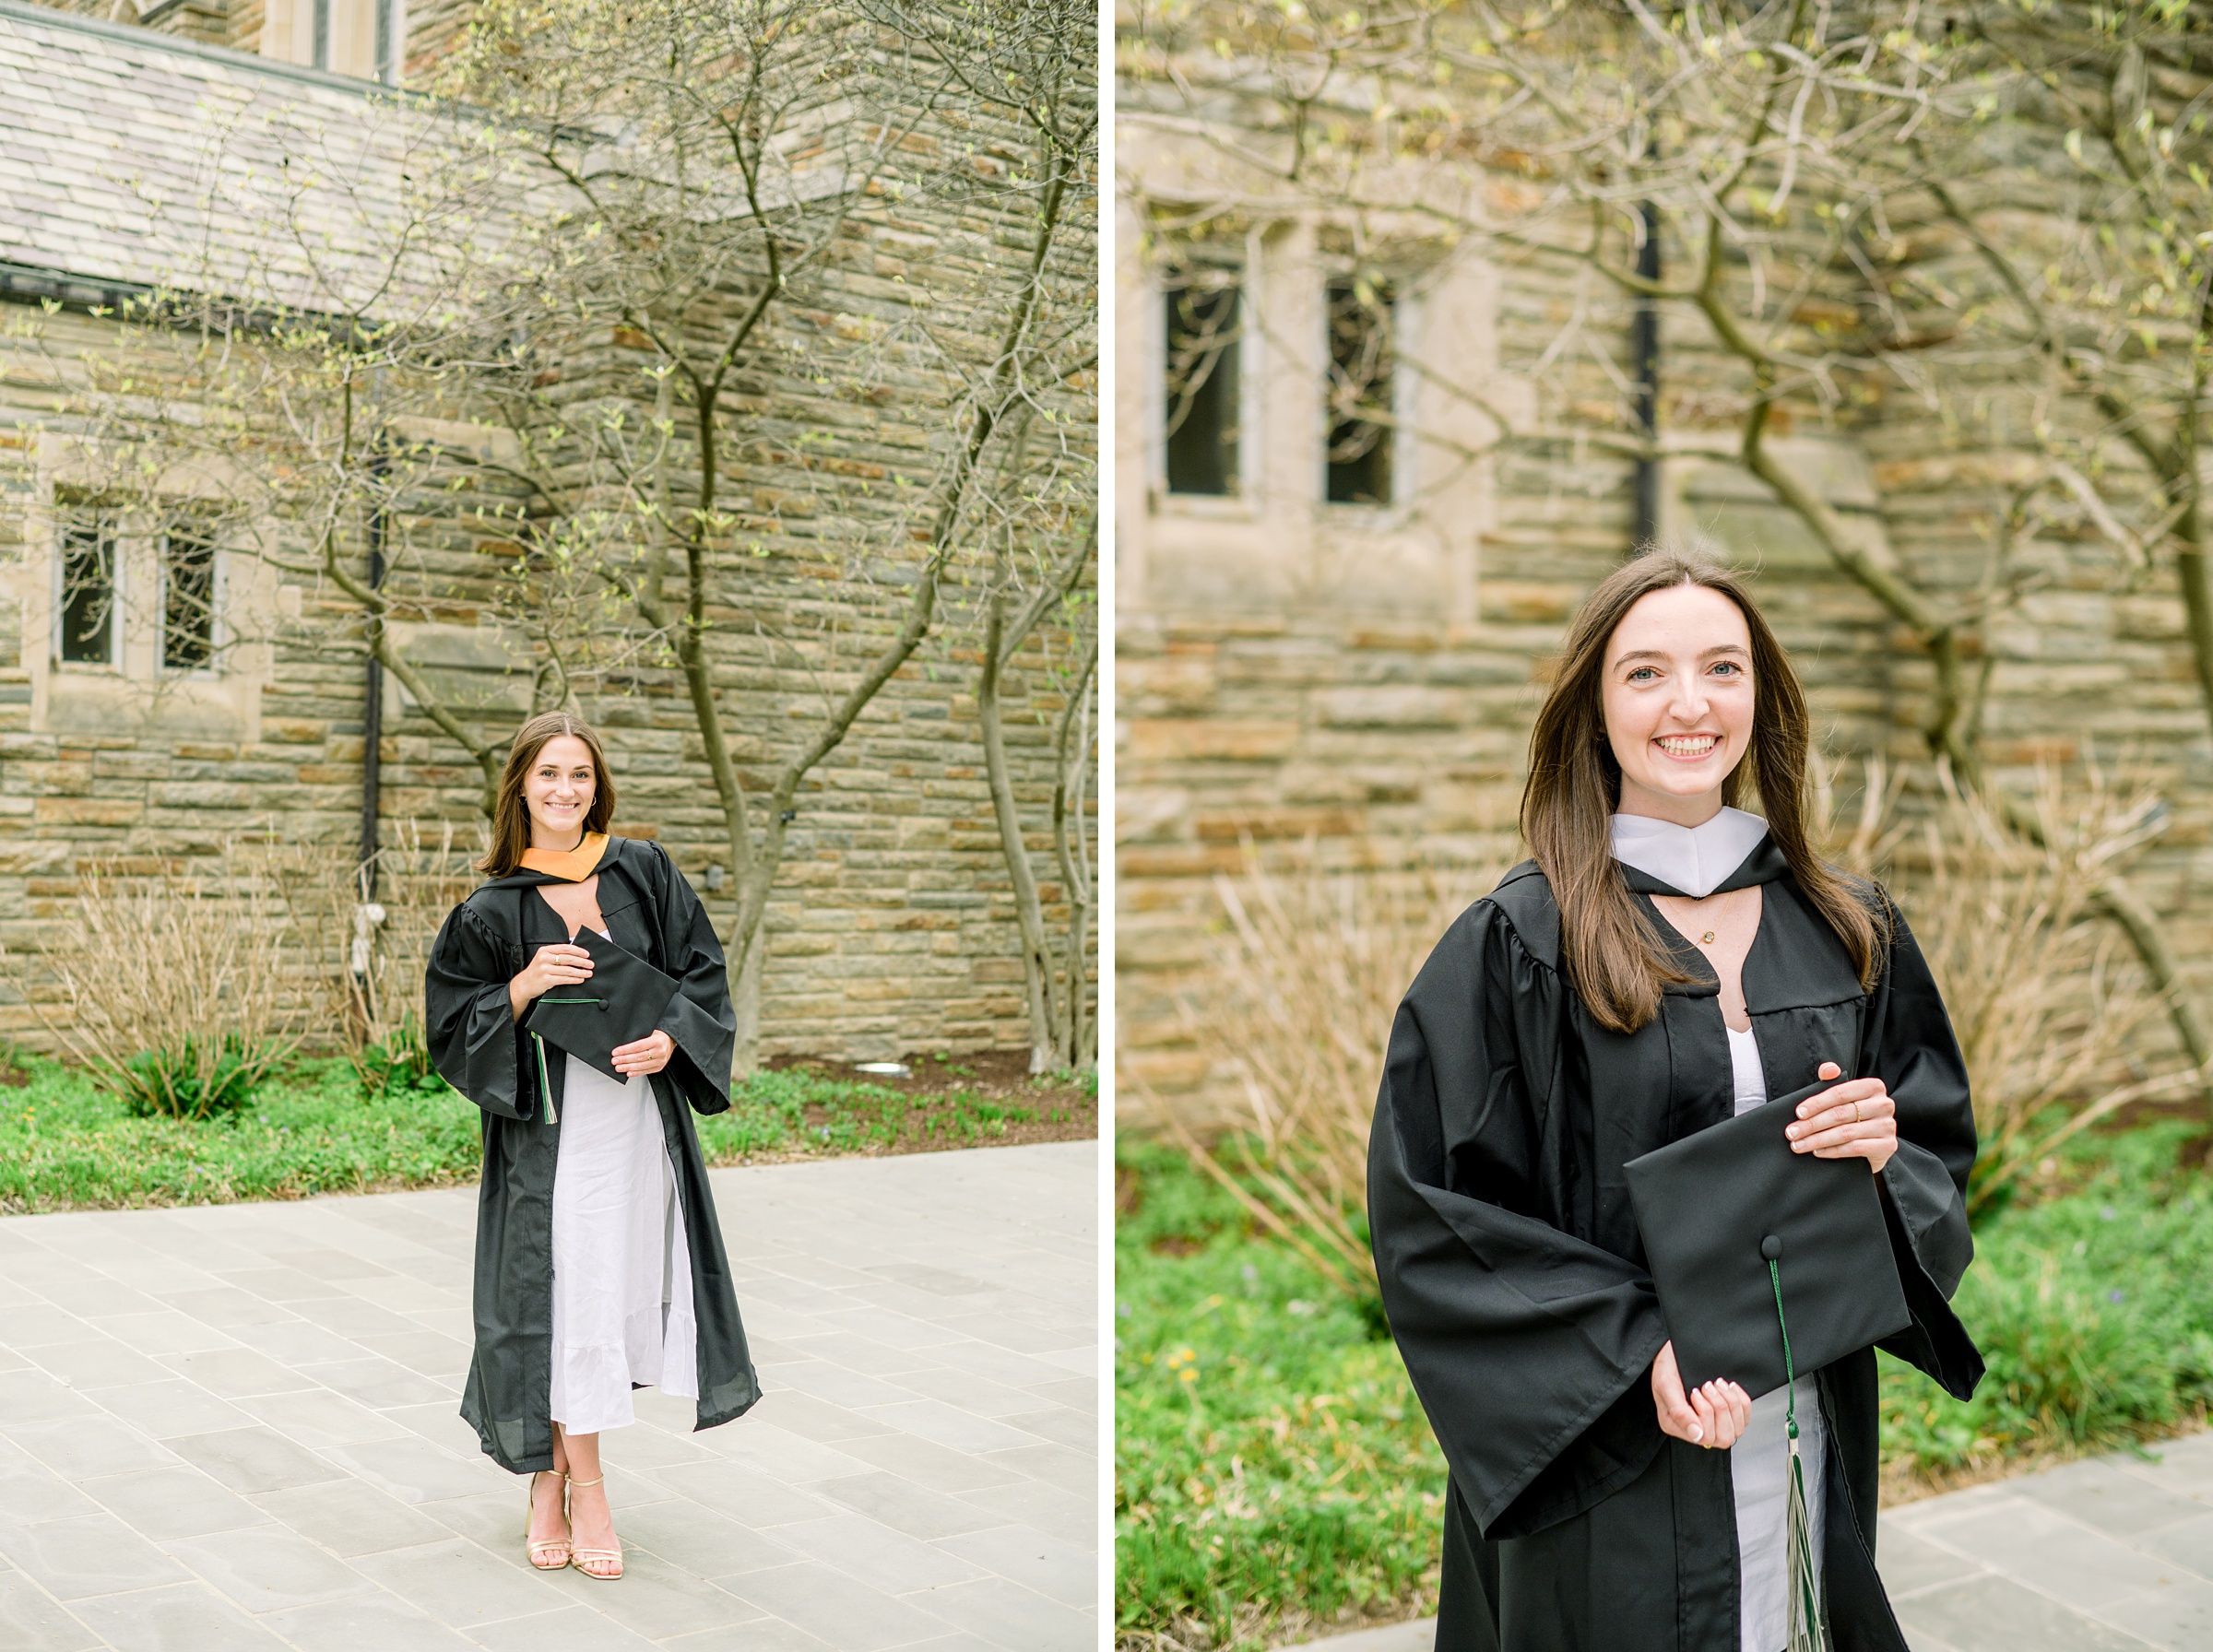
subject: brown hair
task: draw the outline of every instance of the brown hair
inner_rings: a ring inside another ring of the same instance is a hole
[[[549,712],[528,719],[515,734],[501,780],[492,825],[491,848],[477,868],[493,879],[507,877],[517,869],[531,840],[530,821],[524,795],[524,781],[547,743],[565,735],[580,739],[589,750],[594,771],[594,796],[584,822],[585,832],[605,832],[614,809],[615,791],[599,737],[583,719],[565,712]]]
[[[1749,771],[1771,837],[1804,893],[1840,937],[1865,988],[1873,988],[1888,941],[1887,910],[1862,899],[1841,875],[1818,861],[1807,837],[1809,719],[1803,690],[1788,658],[1735,572],[1707,557],[1671,547],[1648,547],[1592,591],[1571,623],[1551,690],[1535,721],[1521,814],[1521,832],[1550,885],[1560,914],[1562,956],[1570,982],[1595,1020],[1615,1032],[1632,1032],[1656,1017],[1663,983],[1687,981],[1637,904],[1612,854],[1610,819],[1618,803],[1622,775],[1604,727],[1603,669],[1610,639],[1632,606],[1650,593],[1682,584],[1699,584],[1727,596],[1744,614],[1750,638],[1755,696],[1750,750],[1722,783],[1723,804],[1736,806]]]

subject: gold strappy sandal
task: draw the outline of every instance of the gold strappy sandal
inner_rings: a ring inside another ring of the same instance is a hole
[[[572,1564],[580,1574],[602,1581],[613,1581],[622,1576],[623,1552],[619,1546],[613,1549],[575,1546],[572,1541],[571,1549]],[[617,1568],[610,1572],[593,1572],[581,1563],[587,1561],[614,1561]],[[606,1479],[603,1475],[598,1479],[586,1481],[570,1481],[571,1487],[592,1487],[603,1485]]]
[[[538,1475],[533,1473],[527,1494],[525,1534],[528,1562],[535,1570],[549,1572],[563,1569],[573,1564],[574,1546],[571,1538],[530,1540],[529,1529],[535,1508],[535,1490]],[[567,1552],[558,1564],[542,1564],[540,1556],[558,1550]],[[553,1473],[563,1481],[562,1505],[565,1521],[565,1486],[568,1477],[556,1469],[538,1472]]]

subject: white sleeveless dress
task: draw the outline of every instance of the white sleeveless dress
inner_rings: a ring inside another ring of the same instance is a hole
[[[1740,1556],[1740,1652],[1780,1652],[1787,1634],[1788,1574],[1786,1535],[1788,1466],[1786,1421],[1790,1390],[1780,1388],[1753,1401],[1749,1426],[1730,1452]],[[1797,1379],[1797,1407],[1812,1551],[1817,1562],[1823,1552],[1826,1430],[1816,1383],[1803,1373]],[[1768,1103],[1767,1086],[1754,1032],[1726,1029],[1732,1059],[1735,1115],[1741,1115]]]
[[[645,1074],[621,1082],[567,1055],[551,1217],[553,1296],[550,1412],[571,1434],[591,1434],[633,1422],[633,1386],[654,1386],[673,1396],[697,1399],[696,1331],[685,1226],[658,1105]]]

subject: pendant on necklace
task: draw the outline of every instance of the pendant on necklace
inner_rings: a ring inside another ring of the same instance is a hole
[[[1704,932],[1701,937],[1701,944],[1710,945],[1716,941],[1716,932],[1710,929]]]

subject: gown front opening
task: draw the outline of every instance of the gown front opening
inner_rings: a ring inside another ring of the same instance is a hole
[[[551,1214],[552,1297],[550,1413],[569,1434],[592,1434],[634,1422],[633,1386],[651,1386],[679,1398],[698,1399],[692,1275],[674,1167],[649,1077],[641,1073],[619,1081],[570,1054],[566,1063]]]
[[[1788,1581],[1787,1529],[1789,1388],[1779,1388],[1754,1399],[1746,1430],[1730,1450],[1730,1469],[1739,1553],[1739,1652],[1778,1652],[1787,1642]],[[1701,827],[1688,828],[1646,817],[1616,814],[1610,824],[1616,857],[1674,884],[1693,898],[1704,898],[1768,836],[1765,821],[1746,812],[1726,808]],[[1817,1383],[1809,1376],[1799,1383],[1801,1443],[1812,1553],[1824,1553],[1826,1431]],[[1729,1027],[1723,1020],[1730,1060],[1734,1115],[1741,1115],[1769,1103],[1769,1093],[1755,1032]]]

